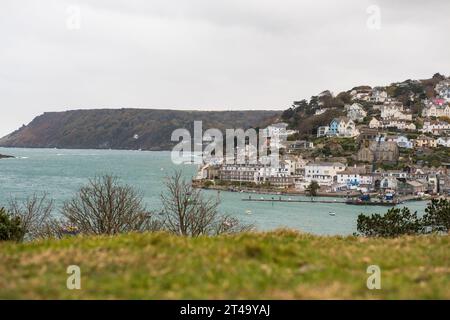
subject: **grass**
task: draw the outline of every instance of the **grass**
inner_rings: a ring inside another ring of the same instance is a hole
[[[430,236],[404,237],[396,239],[370,239],[354,237],[319,237],[286,230],[281,230],[269,233],[251,233],[233,236],[191,238],[177,237],[163,233],[122,235],[115,237],[82,237],[43,241],[24,244],[0,243],[0,298],[5,299],[189,299],[356,299],[450,299],[450,248],[448,236]],[[368,276],[366,269],[372,263],[381,267],[381,290],[367,290],[366,283]],[[66,285],[67,275],[66,270],[69,265],[78,265],[81,269],[81,290],[67,290]]]

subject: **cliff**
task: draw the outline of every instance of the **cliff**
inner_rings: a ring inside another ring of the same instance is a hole
[[[155,150],[170,150],[175,143],[170,141],[171,134],[175,129],[184,128],[192,131],[194,121],[203,120],[203,129],[216,128],[223,130],[227,128],[246,128],[264,126],[275,120],[282,114],[278,111],[186,111],[143,109],[98,109],[96,110],[77,110],[62,112],[53,112],[45,113],[35,118],[31,123],[0,139],[0,146],[7,147],[56,148],[83,149],[132,149]]]

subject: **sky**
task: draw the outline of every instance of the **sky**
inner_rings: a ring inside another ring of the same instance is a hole
[[[155,108],[193,110],[287,109],[295,100],[304,99],[328,89],[335,93],[360,85],[384,85],[401,80],[430,78],[436,71],[450,76],[450,1],[387,0],[101,0],[0,0],[0,136],[6,135],[46,111],[100,108]]]

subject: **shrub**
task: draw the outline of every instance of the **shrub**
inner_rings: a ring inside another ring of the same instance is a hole
[[[0,241],[16,241],[18,242],[22,240],[24,232],[21,226],[21,222],[19,217],[12,217],[4,208],[0,208]]]
[[[395,237],[403,235],[414,235],[425,234],[435,232],[444,232],[448,233],[450,229],[450,201],[443,199],[439,200],[432,200],[428,205],[425,211],[426,213],[422,218],[418,218],[417,213],[411,213],[408,208],[391,208],[385,215],[375,214],[368,216],[360,214],[357,220],[357,229],[360,234],[371,237]]]
[[[11,199],[9,203],[9,211],[12,216],[20,219],[24,240],[32,240],[40,238],[44,238],[48,236],[48,225],[49,225],[53,208],[53,201],[47,199],[47,193],[40,196],[34,194],[22,202],[20,202],[16,199]]]
[[[218,212],[218,207],[220,203],[219,199],[207,198],[203,197],[200,190],[193,188],[192,184],[182,178],[181,172],[177,172],[171,177],[166,178],[166,191],[161,196],[163,207],[164,229],[174,234],[196,237],[203,235],[215,235],[236,233],[252,229],[252,226],[240,224],[239,220],[233,217],[223,215]]]
[[[428,206],[425,211],[426,213],[423,217],[423,224],[429,232],[444,232],[448,233],[450,230],[450,201],[444,199],[436,200],[434,198]]]
[[[135,231],[140,232],[158,229],[159,223],[153,219],[153,214],[147,211],[142,202],[142,196],[137,193],[133,188],[127,185],[121,185],[116,177],[107,175],[91,179],[87,185],[81,188],[75,197],[65,203],[62,209],[62,214],[65,219],[67,224],[76,228],[80,233],[89,234],[105,234],[110,235]]]
[[[395,237],[403,235],[408,235],[417,234],[421,228],[421,224],[416,213],[411,213],[409,208],[404,207],[403,209],[395,208],[389,209],[385,215],[375,214],[368,216],[362,214],[358,216],[357,223],[357,230],[363,235],[371,237],[375,236],[380,237]]]

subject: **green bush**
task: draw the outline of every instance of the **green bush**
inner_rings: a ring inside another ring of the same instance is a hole
[[[4,208],[0,208],[0,241],[20,241],[23,237],[23,230],[22,230],[20,218],[16,217],[12,217],[6,212]]]
[[[417,234],[421,228],[421,224],[416,213],[411,213],[409,209],[405,207],[403,208],[391,208],[385,215],[375,214],[368,216],[361,214],[359,215],[357,221],[357,228],[358,232],[365,236],[374,237],[397,237],[403,235],[408,235]]]
[[[428,206],[425,211],[426,213],[423,217],[423,225],[431,232],[450,232],[450,201],[443,199],[439,200],[433,200]]]
[[[409,208],[391,208],[385,215],[375,214],[368,216],[361,214],[359,215],[357,221],[357,230],[362,235],[370,237],[397,237],[403,235],[415,235],[431,233],[435,232],[446,233],[450,232],[450,201],[442,199],[440,200],[432,200],[428,205],[425,211],[426,213],[422,218],[418,218],[417,213],[411,213]]]

